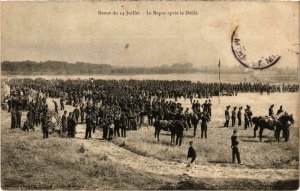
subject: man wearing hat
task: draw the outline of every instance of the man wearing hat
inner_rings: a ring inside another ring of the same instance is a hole
[[[49,123],[51,123],[50,118],[50,116],[47,112],[46,117],[46,122],[42,124],[43,138],[48,138],[48,136],[49,128],[51,124]]]
[[[249,123],[251,126],[252,128],[253,124],[252,122],[252,118],[253,112],[252,114],[251,107],[248,105],[247,104],[248,111],[247,111]]]
[[[190,168],[192,171],[194,164],[194,162],[196,158],[196,152],[194,148],[193,147],[193,141],[190,141],[189,144],[190,146],[188,150],[187,161],[188,159],[186,169],[188,172]]]
[[[273,118],[274,118],[274,111],[273,110],[274,104],[272,104],[269,109],[269,116]]]
[[[278,111],[277,110],[277,115],[281,114],[283,112],[283,108],[282,110],[283,106],[281,104],[280,107]]]
[[[86,116],[86,126],[85,139],[88,139],[93,138],[91,136],[93,125],[94,127],[94,122],[91,115],[90,114]]]
[[[233,107],[231,119],[232,119],[232,127],[236,126],[235,125],[236,117],[236,107]]]
[[[240,153],[238,147],[239,142],[237,138],[237,129],[234,129],[233,134],[231,137],[231,141],[232,155],[232,163],[235,163],[235,158],[237,158],[238,164],[241,164],[242,165],[240,158]]]
[[[242,115],[241,111],[243,107],[241,105],[241,108],[240,106],[237,114],[238,121],[238,125],[240,128],[241,124],[241,119]]]
[[[210,98],[209,101],[207,105],[208,111],[209,116],[210,114],[210,118],[212,115],[211,110],[212,104]]]
[[[207,139],[207,134],[208,122],[210,121],[210,117],[208,113],[206,112],[208,111],[204,111],[201,117],[200,116],[201,124],[201,137],[202,139],[204,135],[205,139]]]
[[[229,113],[230,104],[229,106],[226,106],[225,115],[225,120],[226,120],[223,127],[227,127],[228,128],[230,116]]]
[[[248,112],[248,108],[246,108],[244,112],[244,120],[245,124],[244,125],[244,129],[247,129],[249,126],[249,121]]]

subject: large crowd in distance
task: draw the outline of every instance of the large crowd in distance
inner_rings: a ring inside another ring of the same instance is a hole
[[[6,82],[10,88],[10,94],[4,99],[12,118],[12,123],[11,128],[21,128],[21,119],[22,111],[27,111],[27,119],[22,128],[26,130],[32,129],[36,126],[41,125],[43,130],[43,137],[47,139],[50,125],[50,116],[54,114],[50,112],[46,98],[58,98],[58,102],[53,99],[54,109],[54,113],[59,114],[59,110],[62,110],[61,124],[62,130],[70,137],[74,137],[76,132],[76,124],[81,123],[86,123],[86,133],[85,138],[91,138],[92,132],[99,126],[103,128],[103,139],[109,139],[113,136],[121,136],[126,136],[126,130],[135,130],[144,123],[146,117],[147,119],[147,124],[152,126],[155,120],[182,120],[188,129],[202,118],[206,118],[206,123],[208,123],[212,114],[210,97],[215,96],[235,96],[239,93],[252,92],[260,93],[289,92],[297,92],[299,89],[299,85],[274,85],[258,83],[240,83],[236,84],[226,83],[196,83],[189,81],[138,80],[97,80],[93,79],[85,80],[80,79],[72,80],[47,80],[39,78],[40,79],[14,79]],[[182,105],[176,101],[182,97],[190,100],[192,106],[191,111],[183,109]],[[75,109],[68,114],[65,110],[65,105],[73,106]],[[203,104],[193,98],[203,98],[207,99]],[[195,127],[194,129],[194,135],[196,134]]]

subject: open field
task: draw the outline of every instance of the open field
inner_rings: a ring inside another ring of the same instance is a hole
[[[262,115],[267,115],[268,107],[273,103],[282,103],[284,109],[298,117],[297,108],[299,105],[297,101],[297,94],[275,94],[267,95],[241,94],[236,97],[222,97],[219,105],[217,97],[212,99],[213,106],[212,109],[212,119],[209,124],[208,133],[208,139],[200,139],[200,125],[198,125],[197,134],[196,138],[193,138],[193,129],[184,132],[184,137],[182,146],[178,147],[170,144],[170,133],[162,130],[159,143],[154,137],[154,127],[143,127],[138,131],[130,134],[126,139],[116,139],[112,141],[116,144],[139,154],[163,160],[179,161],[181,162],[185,161],[188,148],[188,142],[194,140],[194,146],[198,152],[198,156],[196,164],[204,164],[236,167],[231,165],[231,151],[230,146],[231,142],[230,138],[232,134],[233,128],[223,128],[225,105],[238,106],[244,106],[249,103],[255,116]],[[242,161],[245,165],[237,168],[255,168],[259,169],[268,168],[293,168],[298,169],[299,161],[299,137],[298,118],[296,117],[294,126],[290,128],[291,134],[290,141],[286,143],[283,139],[280,143],[275,142],[273,131],[265,130],[264,134],[263,142],[259,142],[259,139],[253,137],[253,128],[244,129],[243,127],[239,127],[240,152]],[[190,107],[189,100],[181,100],[185,107]]]
[[[198,127],[197,138],[192,137],[192,129],[184,133],[183,145],[180,147],[169,144],[170,137],[168,132],[161,132],[161,143],[154,141],[154,127],[143,127],[137,131],[130,131],[127,138],[118,138],[110,142],[102,141],[102,131],[98,129],[91,140],[84,140],[85,125],[78,125],[75,139],[62,138],[57,135],[52,135],[46,140],[42,139],[41,129],[37,128],[35,132],[22,132],[18,130],[10,131],[10,116],[7,112],[1,111],[1,181],[2,189],[128,189],[296,189],[299,182],[299,133],[298,129],[299,119],[297,111],[299,107],[297,93],[261,95],[255,94],[240,94],[236,97],[222,97],[218,105],[218,98],[212,98],[212,120],[209,124],[208,139],[199,139],[200,126]],[[268,108],[271,103],[275,103],[275,110],[282,104],[284,109],[295,116],[295,124],[291,128],[290,139],[288,143],[284,142],[276,143],[272,132],[266,130],[264,134],[263,143],[253,138],[253,129],[239,130],[241,159],[244,165],[231,164],[230,137],[232,133],[232,128],[227,129],[221,128],[224,118],[225,105],[240,106],[250,105],[255,116],[267,114]],[[190,175],[182,175],[185,171],[185,160],[189,140],[194,140],[194,146],[197,152],[196,168]],[[189,100],[180,100],[185,107],[190,107]],[[81,145],[86,149],[83,153],[79,152]],[[73,108],[67,105],[67,111]],[[48,105],[53,108],[51,100]],[[23,121],[27,113],[23,113]]]

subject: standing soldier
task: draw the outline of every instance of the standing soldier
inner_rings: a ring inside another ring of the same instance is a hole
[[[241,125],[241,121],[242,115],[241,111],[243,107],[241,105],[241,108],[240,106],[237,114],[238,122],[238,127],[242,126]]]
[[[210,99],[209,98],[209,103],[207,104],[208,112],[211,118],[212,115],[211,110],[212,104]]]
[[[103,122],[102,120],[103,134],[103,140],[106,140],[107,139],[108,129],[109,122],[107,118],[107,114],[104,118]]]
[[[196,136],[197,125],[199,121],[196,111],[194,111],[191,118],[191,121],[193,125],[194,131],[193,135],[194,135],[195,138]]]
[[[20,128],[21,130],[21,123],[22,111],[21,113],[20,108],[16,110],[16,128]]]
[[[186,108],[186,110],[184,114],[184,118],[185,122],[187,125],[188,129],[191,129],[191,114],[189,112],[189,108]]]
[[[56,101],[52,100],[52,101],[54,104],[55,109],[55,113],[58,114],[58,105]]]
[[[71,138],[75,138],[76,126],[77,123],[76,122],[75,116],[76,115],[72,114],[72,117],[71,117],[69,122],[70,124],[69,123],[70,127],[70,136]]]
[[[226,106],[225,115],[225,120],[226,120],[223,127],[227,127],[228,129],[230,116],[229,111],[230,105],[228,106]]]
[[[84,104],[82,103],[80,107],[80,112],[81,120],[81,124],[83,124],[84,118],[84,111],[85,113],[84,108]]]
[[[231,141],[232,155],[232,163],[235,163],[235,158],[237,158],[238,164],[242,165],[240,158],[240,153],[238,147],[239,142],[237,138],[237,131],[238,130],[234,129],[233,134],[231,137]]]
[[[12,108],[11,111],[11,129],[12,129],[16,128],[17,124],[17,117],[16,112],[14,108]]]
[[[244,129],[247,129],[249,126],[249,121],[248,112],[248,108],[246,108],[244,112],[244,121],[245,125],[244,123]]]
[[[67,132],[68,127],[67,123],[68,125],[67,115],[67,111],[64,111],[64,113],[61,119],[62,128],[62,132],[64,133]]]
[[[207,138],[207,133],[208,123],[210,120],[209,114],[205,111],[204,110],[203,114],[200,119],[201,119],[201,137],[202,139],[204,135],[206,140]]]
[[[79,119],[80,112],[78,108],[79,107],[76,107],[73,112],[74,115],[76,120],[76,123],[78,123],[78,119]]]
[[[120,119],[121,134],[121,137],[126,137],[126,123],[127,119],[125,113],[126,112],[122,112]]]
[[[92,130],[94,123],[92,118],[91,115],[87,115],[86,118],[86,126],[85,139],[89,139],[93,137],[91,137]]]
[[[43,138],[48,138],[48,134],[50,125],[51,125],[50,116],[51,115],[47,114],[45,120],[45,121],[42,125]]]
[[[72,121],[71,123],[72,116],[72,112],[70,112],[68,118],[67,119],[67,123],[68,137],[71,137],[71,125]]]
[[[65,101],[64,97],[61,97],[60,100],[61,110],[64,110],[64,101]]]
[[[236,126],[235,125],[236,117],[236,107],[234,107],[232,111],[232,117],[231,115],[232,123],[232,127]]]
[[[116,136],[120,137],[120,133],[119,128],[120,130],[120,124],[121,114],[117,111],[114,116],[114,137],[118,137]]]
[[[248,110],[247,115],[248,113],[248,119],[251,126],[252,128],[253,124],[252,122],[252,118],[253,112],[252,114],[251,107],[248,105],[247,104]]]

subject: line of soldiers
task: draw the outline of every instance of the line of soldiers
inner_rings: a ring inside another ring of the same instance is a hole
[[[14,79],[7,82],[7,83],[11,88],[11,92],[16,91],[18,95],[22,96],[26,95],[33,90],[43,94],[47,97],[57,98],[62,97],[62,104],[65,98],[67,103],[74,106],[82,102],[83,98],[91,100],[94,102],[99,101],[108,96],[116,96],[121,97],[130,94],[133,96],[136,95],[151,97],[157,96],[158,97],[175,99],[176,100],[181,97],[192,99],[194,97],[199,98],[223,95],[223,92],[235,92],[231,95],[243,92],[262,92],[266,91],[275,92],[279,92],[283,89],[290,92],[296,92],[300,89],[298,84],[286,85],[274,85],[258,83],[240,83],[236,84],[226,83],[194,83],[190,81],[143,80],[96,80],[92,79],[86,80],[61,80],[57,79],[53,80],[35,79],[37,80],[27,79]],[[28,99],[25,97],[21,99],[25,108],[28,103]],[[64,110],[64,106],[62,106],[62,110]],[[10,102],[9,97],[7,102]],[[219,90],[219,84],[220,86],[220,93]]]
[[[227,107],[226,105],[225,116],[225,122],[223,127],[229,127],[229,122],[231,118],[232,124],[231,122],[232,127],[235,127],[236,123],[236,118],[237,120],[237,124],[239,128],[242,124],[242,111],[243,107],[241,105],[238,109],[238,111],[235,109],[237,109],[236,105],[235,108],[234,106],[231,112],[231,116],[230,117],[230,112],[229,110],[231,106],[229,104]],[[246,129],[251,126],[251,128],[253,124],[252,122],[252,118],[253,114],[249,105],[246,105],[246,107],[244,111],[244,129]]]

